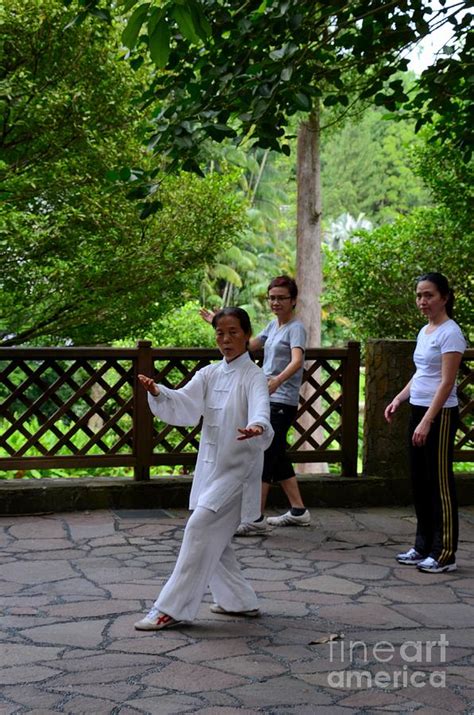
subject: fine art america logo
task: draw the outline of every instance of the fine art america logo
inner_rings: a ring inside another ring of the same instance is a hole
[[[334,670],[328,673],[328,685],[333,688],[348,689],[366,689],[371,688],[396,689],[407,687],[422,688],[428,686],[443,689],[446,685],[446,671],[439,669],[431,669],[431,665],[436,661],[436,667],[446,662],[446,650],[449,645],[445,634],[440,634],[439,641],[405,641],[399,646],[387,641],[381,641],[371,645],[359,640],[346,643],[343,638],[329,641],[331,663],[338,664],[341,669]]]

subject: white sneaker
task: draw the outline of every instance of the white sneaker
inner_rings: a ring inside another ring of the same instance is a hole
[[[158,610],[154,605],[147,615],[142,619],[134,624],[134,629],[144,631],[159,630],[164,629],[180,623],[166,614],[164,614]]]
[[[311,520],[311,516],[307,508],[304,513],[299,516],[295,516],[291,514],[291,510],[280,516],[276,517],[267,517],[267,523],[272,526],[309,526]]]
[[[264,534],[268,532],[267,524],[264,518],[262,521],[258,522],[243,523],[239,525],[234,535],[240,537],[255,536]]]
[[[457,570],[457,566],[455,562],[448,564],[440,565],[438,561],[432,557],[428,557],[421,561],[417,564],[417,568],[421,571],[429,573],[436,573],[451,572]]]
[[[418,552],[414,548],[410,548],[408,551],[397,554],[396,559],[400,564],[411,565],[417,565],[424,560],[424,557]]]
[[[223,608],[217,604],[212,604],[210,607],[210,612],[223,615],[235,616],[252,617],[256,617],[260,615],[259,608],[242,611],[228,611]]]

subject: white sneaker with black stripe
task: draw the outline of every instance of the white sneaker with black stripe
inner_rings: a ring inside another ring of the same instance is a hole
[[[406,552],[399,553],[396,557],[396,559],[400,564],[407,565],[417,565],[426,558],[419,553],[415,548],[411,548]]]
[[[238,527],[234,535],[238,537],[247,537],[254,536],[263,535],[267,534],[270,530],[267,526],[265,519],[255,522],[241,523]]]
[[[448,564],[441,565],[437,560],[431,557],[427,557],[418,563],[417,567],[420,571],[428,573],[438,573],[451,572],[457,570],[457,566],[455,562]]]
[[[306,509],[302,515],[296,516],[292,515],[291,510],[280,516],[274,517],[267,517],[267,523],[271,526],[303,526],[305,527],[310,525],[311,517],[309,511]]]

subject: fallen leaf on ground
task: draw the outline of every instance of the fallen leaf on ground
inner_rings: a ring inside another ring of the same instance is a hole
[[[309,645],[318,644],[324,644],[332,641],[345,639],[344,638],[344,633],[333,633],[320,637],[319,639],[312,641],[309,642]]]

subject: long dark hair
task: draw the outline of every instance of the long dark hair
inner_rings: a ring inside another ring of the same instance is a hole
[[[229,316],[237,318],[244,333],[251,335],[252,333],[252,328],[250,318],[247,312],[241,308],[237,307],[226,307],[215,313],[212,319],[212,326],[215,330],[220,319],[224,317]]]
[[[438,272],[429,272],[419,276],[416,280],[416,286],[423,281],[428,281],[434,284],[437,288],[442,297],[446,297],[447,301],[445,306],[447,315],[451,318],[453,317],[454,301],[454,292],[450,287],[447,278],[442,274]]]

